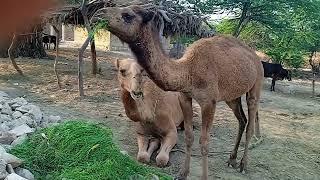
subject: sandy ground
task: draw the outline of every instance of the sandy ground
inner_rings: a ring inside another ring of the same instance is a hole
[[[260,119],[264,141],[256,147],[250,151],[250,159],[248,173],[244,175],[231,168],[227,167],[228,153],[233,147],[238,125],[236,118],[224,103],[219,103],[216,113],[213,128],[211,132],[209,168],[210,179],[315,179],[320,179],[320,98],[311,99],[310,81],[295,79],[290,82],[285,81],[277,82],[276,92],[269,92],[270,80],[266,80],[260,104]],[[101,73],[95,77],[90,74],[90,59],[86,58],[85,67],[85,92],[86,96],[83,100],[78,97],[77,84],[77,56],[76,49],[65,49],[61,51],[62,59],[57,67],[62,80],[63,88],[58,89],[53,72],[53,60],[45,59],[16,59],[26,76],[21,78],[13,69],[8,59],[0,59],[0,89],[14,96],[25,96],[29,101],[39,104],[46,113],[57,115],[70,119],[86,119],[114,128],[115,139],[119,142],[120,147],[127,151],[134,157],[138,151],[134,134],[133,124],[125,115],[124,110],[119,98],[119,89],[113,62],[116,58],[123,58],[129,56],[125,54],[99,52],[98,57]],[[195,142],[193,146],[193,153],[190,179],[195,180],[200,178],[201,172],[201,165],[200,150],[198,145],[200,125],[199,116],[194,117],[195,132]],[[170,165],[163,170],[173,175],[177,174],[183,162],[184,153],[179,151],[171,152]],[[179,141],[175,149],[184,149],[183,132],[179,132]],[[317,84],[318,89],[316,93],[320,95],[320,84]],[[196,104],[194,110],[198,111]],[[243,155],[239,152],[239,158]],[[150,165],[156,165],[153,161]]]

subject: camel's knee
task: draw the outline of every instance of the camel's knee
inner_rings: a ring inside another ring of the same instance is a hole
[[[201,155],[203,156],[207,156],[208,154],[208,138],[206,137],[201,136],[199,142],[201,150]]]
[[[186,131],[185,134],[185,140],[187,147],[191,147],[194,141],[194,136],[191,130],[191,132]]]

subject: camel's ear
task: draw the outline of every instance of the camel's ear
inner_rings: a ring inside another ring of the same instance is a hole
[[[143,21],[144,24],[145,22],[145,24],[152,20],[154,18],[155,14],[153,11],[150,11],[142,9],[140,11],[139,9],[136,13],[140,15],[142,17]]]

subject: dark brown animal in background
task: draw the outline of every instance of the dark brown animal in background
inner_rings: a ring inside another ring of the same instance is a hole
[[[140,162],[148,163],[152,154],[159,146],[161,143],[160,151],[156,158],[157,165],[161,167],[167,165],[169,158],[169,154],[171,150],[175,145],[177,141],[177,126],[184,123],[183,122],[184,117],[180,103],[185,103],[181,98],[180,100],[181,94],[177,92],[166,92],[162,90],[147,77],[143,69],[132,59],[127,59],[123,60],[117,60],[116,65],[118,69],[118,77],[121,87],[121,97],[125,110],[126,114],[131,120],[136,122],[137,130],[137,138],[139,151],[137,157]]]
[[[44,47],[48,49],[50,49],[50,45],[53,43],[54,44],[54,48],[53,49],[57,48],[56,47],[56,36],[52,35],[44,35],[42,38],[43,44],[44,42]]]
[[[271,91],[275,91],[275,83],[277,80],[281,80],[288,79],[286,80],[291,81],[291,71],[288,70],[283,68],[281,64],[268,63],[268,62],[261,61],[261,62],[263,65],[264,73],[264,77],[268,77],[272,78],[271,88],[270,89]]]
[[[98,10],[92,20],[93,23],[102,18],[107,20],[109,29],[112,33],[128,44],[131,50],[136,57],[138,62],[146,71],[152,80],[162,89],[166,91],[176,91],[184,93],[184,97],[187,103],[181,105],[185,117],[184,121],[186,148],[186,157],[184,167],[178,178],[186,178],[190,170],[191,149],[194,139],[192,127],[192,120],[193,116],[192,107],[192,99],[195,99],[199,104],[201,108],[202,121],[200,142],[202,158],[202,179],[208,180],[208,166],[209,136],[212,126],[217,102],[224,100],[233,111],[239,122],[239,130],[236,141],[236,144],[230,156],[228,164],[237,168],[236,158],[238,149],[243,132],[246,126],[246,137],[244,153],[239,166],[242,173],[247,169],[248,159],[248,149],[250,141],[254,131],[254,125],[256,118],[262,85],[263,77],[263,70],[261,62],[253,50],[235,38],[229,37],[217,36],[210,38],[201,39],[193,43],[187,50],[183,57],[177,60],[171,60],[164,52],[160,43],[159,31],[153,20],[155,12],[147,10],[139,6],[132,6],[123,8],[117,7],[105,8]],[[248,123],[241,106],[241,96],[247,93],[247,100],[249,120]]]

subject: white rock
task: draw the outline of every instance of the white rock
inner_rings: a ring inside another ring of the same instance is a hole
[[[26,115],[30,117],[36,121],[36,122],[40,124],[41,121],[43,116],[42,112],[38,106],[32,105],[28,105],[29,110],[27,114]]]
[[[16,135],[6,132],[2,132],[0,136],[0,144],[11,144],[17,137]]]
[[[4,147],[0,145],[0,154],[6,153],[6,149]]]
[[[21,136],[21,135],[30,133],[34,132],[34,129],[30,128],[27,124],[23,124],[23,125],[16,127],[9,131],[9,133],[13,134],[17,136]]]
[[[10,96],[6,93],[2,91],[0,91],[0,97],[8,97]]]
[[[49,124],[50,123],[60,123],[61,121],[61,117],[59,116],[52,116],[52,115],[48,117]]]
[[[16,119],[12,121],[7,123],[7,124],[10,128],[11,129],[15,128],[16,127],[20,126],[27,123],[25,122],[27,121],[24,121],[19,118],[20,119]]]
[[[7,164],[5,160],[1,159],[0,160],[0,179],[2,180],[6,178],[8,174],[6,170],[6,164]]]
[[[23,114],[19,111],[15,111],[12,115],[13,118],[16,119],[20,118]]]
[[[19,111],[24,114],[29,112],[29,110],[30,110],[28,105],[24,105],[26,106],[23,106],[16,108],[16,111]]]
[[[11,107],[6,103],[4,103],[2,108],[1,111],[2,114],[12,115],[13,112],[12,111]]]
[[[0,132],[6,132],[10,130],[10,129],[6,124],[6,122],[4,122],[0,124]]]
[[[27,113],[26,115],[22,115],[21,118],[17,119],[21,123],[27,124],[29,126],[34,128],[35,126],[36,128],[36,124],[37,125],[35,120],[28,116],[27,117]],[[20,125],[22,124],[17,123]]]
[[[20,176],[15,173],[11,173],[13,174],[9,174],[5,179],[6,180],[29,180]]]
[[[8,101],[10,99],[7,97],[1,97],[0,95],[0,103],[2,104]]]
[[[4,114],[0,114],[0,122],[2,123],[3,122],[7,122],[12,120],[11,116],[9,115]]]
[[[28,138],[27,134],[25,134],[18,137],[18,138],[14,140],[11,144],[13,146],[19,145],[25,142]]]
[[[21,165],[23,162],[22,160],[11,154],[7,153],[4,153],[0,154],[0,159],[4,159],[5,160],[7,164],[11,164],[13,168],[15,168]]]
[[[15,104],[17,105],[24,106],[22,105],[27,105],[28,103],[23,97],[20,97],[13,99],[8,102],[9,105],[11,106]]]
[[[15,170],[15,173],[22,177],[23,177],[29,180],[34,180],[35,178],[34,176],[29,170],[22,168],[17,167]]]
[[[13,147],[11,145],[1,144],[1,145],[6,151],[10,151]]]

